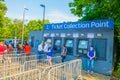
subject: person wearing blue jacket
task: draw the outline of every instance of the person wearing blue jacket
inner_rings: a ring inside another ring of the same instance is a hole
[[[52,64],[52,60],[51,62],[53,51],[52,44],[50,42],[49,44],[48,47],[49,45],[47,53],[48,64],[51,66]]]

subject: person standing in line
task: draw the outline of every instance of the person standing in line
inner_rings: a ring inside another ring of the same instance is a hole
[[[44,42],[44,52],[47,53],[48,49],[49,46],[48,46],[47,42]]]
[[[9,42],[7,49],[8,53],[10,56],[11,57],[12,57],[13,51],[14,49],[10,43]]]
[[[67,48],[66,49],[65,45],[63,45],[61,54],[62,60],[63,63],[65,59],[66,58]]]
[[[7,48],[8,54],[7,58],[9,63],[11,63],[11,57],[12,59],[14,49],[10,43],[9,43]]]
[[[38,61],[40,61],[41,55],[43,51],[44,46],[42,41],[38,46],[38,54],[37,55]]]
[[[29,60],[30,54],[32,51],[30,45],[29,46],[27,42],[24,47],[24,53],[26,56],[26,60]]]
[[[4,57],[4,53],[7,52],[7,48],[5,47],[3,42],[0,42],[0,62],[1,64]]]
[[[49,43],[48,47],[49,45],[47,53],[48,64],[51,66],[52,66],[52,60],[51,62],[52,58],[53,51],[52,44],[50,43]]]
[[[88,75],[90,72],[92,75],[94,68],[94,62],[96,55],[96,53],[93,47],[94,46],[90,46],[90,50],[88,50],[87,57],[88,57],[87,62],[87,71]]]
[[[16,46],[18,57],[21,53],[20,54],[21,51],[19,42],[16,42]]]

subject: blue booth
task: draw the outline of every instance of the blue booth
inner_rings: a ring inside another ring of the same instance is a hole
[[[82,60],[82,65],[83,69],[86,69],[87,67],[87,55],[86,55],[88,50],[91,45],[93,45],[96,52],[95,68],[95,72],[101,73],[106,75],[110,75],[112,74],[113,60],[113,51],[114,33],[114,21],[113,19],[110,19],[106,20],[93,20],[91,21],[75,22],[62,23],[48,24],[44,25],[44,30],[42,32],[36,33],[37,32],[31,32],[29,36],[30,43],[34,45],[35,41],[40,40],[38,39],[43,39],[48,42],[52,43],[54,48],[54,53],[56,53],[60,54],[62,45],[65,45],[67,48],[67,55],[73,56],[77,58],[81,58]],[[34,37],[34,41],[32,41],[33,40],[32,38]],[[35,36],[37,39],[35,40]],[[34,33],[34,35],[32,34]]]

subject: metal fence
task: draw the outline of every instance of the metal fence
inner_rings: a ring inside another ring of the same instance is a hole
[[[45,69],[43,68],[50,67],[48,64],[48,60],[46,59],[40,59],[40,61],[36,60],[34,60],[26,61],[23,66],[24,67],[24,71],[26,71],[34,69],[38,69],[42,71],[43,70]],[[52,57],[52,61],[53,65],[60,63],[61,63],[61,57],[59,56],[55,56],[57,57]]]
[[[7,75],[3,77],[0,78],[0,80],[77,80],[78,76],[82,75],[81,74],[81,60],[77,59],[78,60],[74,60],[67,62],[63,63],[55,64],[51,66],[49,66],[41,70],[36,67],[39,66],[37,62],[35,63],[34,64],[33,63],[34,62],[36,61],[34,60],[30,62],[30,61],[25,62],[24,64],[28,63],[27,64],[27,66],[29,62],[29,64],[29,66],[27,67],[28,70],[22,69],[26,71],[22,71],[15,74]],[[28,68],[30,65],[31,67],[30,67],[31,69],[28,69]],[[32,66],[30,64],[31,64],[33,64]],[[33,65],[35,65],[34,66],[33,68]]]
[[[41,60],[39,63],[38,60],[32,60],[23,62],[25,63],[19,64],[18,62],[16,63],[15,64],[16,60],[16,59],[12,61],[14,61],[14,63],[9,64],[7,63],[9,62],[5,62],[3,65],[2,67],[1,65],[2,69],[0,69],[0,74],[1,72],[0,77],[2,77],[2,79],[7,79],[5,78],[12,80],[14,79],[14,80],[18,80],[16,78],[18,78],[22,80],[23,78],[20,77],[23,77],[23,76],[19,75],[23,73],[24,75],[25,73],[23,72],[28,72],[31,71],[33,71],[29,73],[33,74],[31,73],[35,71],[33,70],[39,69],[40,72],[39,75],[40,79],[42,75],[40,75],[41,72],[42,74],[42,70],[43,71],[45,67],[49,67],[49,65],[47,63],[47,59],[41,59]],[[54,65],[61,62],[61,57],[59,56],[55,57],[52,57],[53,65]],[[25,78],[25,80],[30,80],[28,79],[27,79]],[[15,58],[17,57],[12,57]],[[27,75],[29,74],[26,73]],[[14,76],[18,76],[16,77]],[[15,79],[13,78],[15,77]],[[17,59],[18,60],[18,57]],[[24,76],[25,77],[27,76]]]
[[[24,70],[24,64],[27,60],[28,57],[30,60],[36,60],[35,56],[36,58],[36,55],[28,56],[12,56],[11,58],[11,56],[7,54],[8,55],[4,55],[3,60],[2,64],[1,62],[0,65],[0,77],[3,77],[12,75],[23,72]]]
[[[51,68],[53,69],[50,69],[47,76],[45,78],[44,76],[44,80],[46,80],[46,79],[49,80],[77,80],[81,74],[81,60],[79,59],[75,60],[74,60],[67,62],[66,62],[58,66],[54,67]]]
[[[7,76],[0,78],[0,80],[40,80],[40,76],[39,78],[40,73],[38,69],[33,69],[35,70],[24,71],[26,72],[17,73],[13,75]]]

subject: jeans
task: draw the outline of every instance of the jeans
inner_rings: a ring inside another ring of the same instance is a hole
[[[87,59],[87,70],[89,71],[93,71],[94,67],[94,59],[90,60],[91,59]]]
[[[64,61],[66,57],[66,56],[61,55],[62,59],[62,62],[64,62]]]
[[[37,57],[38,61],[39,62],[41,58],[42,51],[38,51]]]

